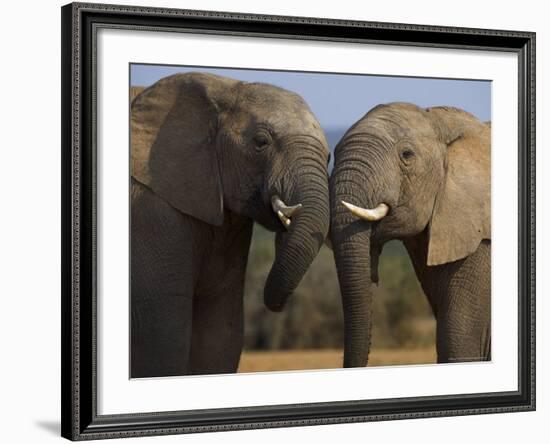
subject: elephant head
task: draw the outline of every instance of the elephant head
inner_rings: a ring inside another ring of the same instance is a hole
[[[206,73],[186,73],[166,77],[140,93],[132,102],[131,121],[132,150],[131,155],[132,176],[181,212],[208,224],[219,226],[232,214],[251,218],[276,233],[276,257],[265,286],[265,303],[271,310],[279,311],[299,282],[316,255],[328,232],[329,216],[328,177],[327,168],[329,152],[323,131],[307,105],[298,95],[268,84],[243,82]]]
[[[476,250],[482,239],[490,239],[490,126],[481,122],[469,113],[455,108],[437,107],[423,109],[408,103],[394,103],[375,107],[347,131],[335,150],[335,165],[330,181],[331,217],[331,237],[344,306],[345,338],[344,367],[366,366],[368,358],[371,329],[371,283],[377,281],[378,258],[384,243],[392,239],[410,240],[422,236],[426,244],[423,260],[428,267],[449,263],[464,258]]]

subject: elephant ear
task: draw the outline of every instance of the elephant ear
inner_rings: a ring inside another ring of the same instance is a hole
[[[237,82],[233,80],[206,74],[189,73],[174,75],[163,79],[141,92],[133,101],[131,107],[131,173],[134,178],[150,188],[173,207],[184,213],[208,223],[220,226],[223,222],[223,193],[215,142],[220,102],[223,102]]]
[[[481,123],[473,116],[463,111],[451,108],[430,108],[429,111],[437,133],[446,148],[446,172],[440,189],[436,198],[431,220],[429,224],[429,236],[427,265],[438,265],[462,259],[476,251],[481,239],[491,239],[491,126]]]

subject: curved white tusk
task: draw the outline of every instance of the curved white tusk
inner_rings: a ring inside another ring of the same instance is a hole
[[[299,213],[302,207],[302,203],[292,206],[288,206],[277,196],[273,196],[271,199],[272,208],[275,213],[277,213],[280,211],[287,217],[289,218]]]
[[[358,217],[364,220],[371,221],[379,221],[387,215],[389,211],[389,206],[384,203],[380,203],[376,208],[372,209],[367,209],[359,207],[344,201],[341,201],[344,206],[353,214]]]

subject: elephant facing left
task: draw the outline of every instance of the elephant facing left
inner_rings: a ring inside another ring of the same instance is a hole
[[[131,107],[131,378],[195,374],[229,373],[237,370],[243,342],[243,287],[254,220],[275,233],[275,258],[264,288],[264,303],[272,311],[280,311],[310,265],[324,241],[329,227],[328,161],[329,151],[323,130],[303,99],[294,93],[268,84],[243,82],[220,76],[198,72],[173,75],[162,79],[136,96]]]

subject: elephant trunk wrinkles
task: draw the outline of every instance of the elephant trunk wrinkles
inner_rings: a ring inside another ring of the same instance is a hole
[[[331,178],[331,238],[343,304],[345,332],[344,339],[344,367],[363,367],[367,365],[370,345],[372,322],[371,310],[372,304],[372,290],[370,245],[371,223],[360,219],[353,215],[340,201],[363,203],[367,198],[364,194],[364,179],[355,168],[337,164]]]
[[[293,175],[297,177],[293,192],[292,202],[300,202],[302,207],[299,213],[292,217],[292,221],[287,231],[277,234],[275,259],[266,282],[264,292],[264,302],[271,311],[281,311],[287,299],[298,285],[317,254],[327,235],[329,223],[329,208],[328,181],[326,168],[318,162],[311,161],[295,163],[298,173]]]

